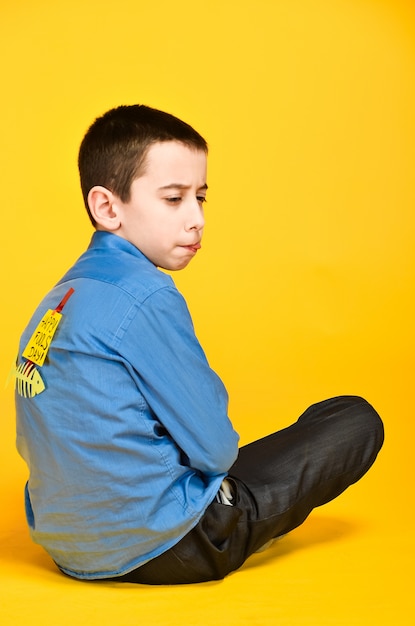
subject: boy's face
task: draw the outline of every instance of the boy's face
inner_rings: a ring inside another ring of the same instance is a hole
[[[190,148],[178,142],[169,141],[154,144],[148,151],[143,174],[132,182],[130,202],[122,203],[117,197],[116,202],[119,211],[120,226],[115,233],[131,242],[151,261],[157,266],[169,270],[178,270],[186,267],[200,247],[204,224],[203,204],[206,199],[206,180],[207,160],[205,152]]]

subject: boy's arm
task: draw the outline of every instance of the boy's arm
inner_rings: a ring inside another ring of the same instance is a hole
[[[190,466],[206,474],[219,474],[227,471],[236,459],[238,448],[238,435],[234,430],[227,415],[228,397],[222,382],[209,366],[204,353],[194,333],[193,326],[185,301],[176,288],[166,287],[154,293],[140,306],[123,340],[122,351],[132,366],[134,375],[141,392],[156,416],[185,455]]]

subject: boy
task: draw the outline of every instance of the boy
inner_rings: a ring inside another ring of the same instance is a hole
[[[204,224],[203,204],[206,198],[206,142],[192,127],[170,115],[142,105],[117,107],[96,120],[85,135],[79,152],[79,169],[86,208],[96,230],[86,251],[41,303],[22,337],[17,368],[17,445],[31,472],[25,491],[26,514],[33,539],[44,547],[64,573],[75,578],[113,580],[152,584],[178,584],[220,579],[239,567],[250,554],[302,523],[314,507],[333,499],[370,468],[383,442],[383,428],[378,414],[364,399],[349,396],[336,398],[311,406],[293,426],[238,450],[238,438],[227,416],[227,395],[223,384],[210,368],[196,338],[186,305],[170,277],[158,269],[182,270],[200,250]]]

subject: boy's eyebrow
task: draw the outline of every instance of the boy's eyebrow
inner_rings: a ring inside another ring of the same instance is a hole
[[[167,185],[159,187],[159,190],[178,189],[189,189],[191,185],[187,185],[179,183],[172,183]],[[201,186],[198,190],[208,190],[208,186],[205,182],[205,184]]]

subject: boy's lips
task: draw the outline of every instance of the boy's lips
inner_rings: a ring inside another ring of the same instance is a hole
[[[197,243],[181,246],[194,252],[196,252],[201,248],[201,243],[199,242],[195,242]]]

